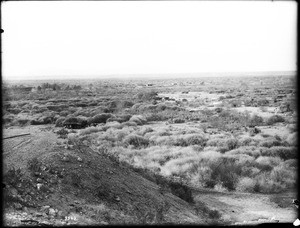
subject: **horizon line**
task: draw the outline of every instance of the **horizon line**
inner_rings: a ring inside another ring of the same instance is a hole
[[[169,76],[175,76],[180,78],[189,77],[215,77],[223,75],[223,77],[227,77],[234,76],[232,77],[241,76],[269,76],[266,74],[277,74],[273,76],[280,76],[279,74],[285,74],[281,76],[292,76],[297,75],[297,70],[287,70],[283,71],[254,71],[234,72],[236,71],[230,72],[209,72],[187,73],[189,72],[183,73],[126,73],[107,74],[93,75],[64,75],[42,76],[28,76],[29,79],[26,78],[26,76],[23,78],[16,77],[16,79],[12,78],[8,79],[3,79],[6,77],[2,77],[2,81],[17,81],[50,80],[60,80],[81,79],[131,79],[131,78],[135,79],[139,78],[144,79],[158,78],[157,77],[165,79],[170,79]],[[230,74],[232,75],[225,76],[225,74]],[[32,77],[37,77],[33,80]],[[151,77],[144,78],[148,76]]]

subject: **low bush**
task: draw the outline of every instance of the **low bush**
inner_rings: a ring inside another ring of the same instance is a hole
[[[107,122],[113,122],[115,121],[121,123],[128,121],[131,117],[131,115],[129,114],[125,115],[118,115],[111,117],[107,119]]]
[[[279,122],[285,122],[285,121],[284,117],[283,117],[279,115],[274,115],[270,117],[266,120],[266,124],[268,125],[272,125]]]
[[[163,121],[168,120],[168,117],[167,117],[160,113],[147,113],[146,115],[145,113],[145,117],[147,121],[147,122],[152,121]]]
[[[255,127],[254,128],[250,128],[249,131],[249,135],[251,136],[255,136],[255,135],[260,133],[261,131],[259,128]]]
[[[283,161],[280,158],[276,157],[262,156],[260,156],[255,160],[257,165],[256,166],[259,170],[264,171],[269,171],[273,169],[273,167],[274,167],[280,164]]]
[[[247,137],[248,138],[244,138],[239,141],[240,146],[256,146],[258,145],[258,141],[254,140],[253,138]]]
[[[138,125],[142,125],[147,123],[147,121],[145,117],[141,115],[133,115],[129,120],[129,122],[134,122]]]
[[[253,178],[245,177],[240,177],[238,181],[236,186],[236,190],[242,192],[254,192],[254,187],[255,189],[256,182]]]
[[[63,123],[65,120],[65,118],[63,117],[61,117],[57,119],[55,123],[55,127],[63,127]]]
[[[226,142],[226,146],[228,150],[232,150],[237,148],[239,145],[238,140],[235,138],[230,138],[232,139],[228,139]]]
[[[136,148],[147,147],[149,144],[149,140],[141,136],[133,134],[132,134],[128,135],[128,136],[124,138],[123,142],[128,145],[132,145]]]
[[[173,194],[184,200],[189,203],[194,203],[194,200],[191,189],[188,186],[178,182],[170,182],[169,181],[168,186],[171,190],[172,194]]]
[[[101,113],[103,114],[98,114],[88,119],[87,122],[89,125],[93,124],[106,123],[106,122],[109,118],[116,117],[109,113]]]
[[[26,119],[22,119],[24,118],[20,119],[17,119],[17,125],[22,126],[29,124],[31,121],[32,120]]]
[[[144,127],[140,129],[138,133],[143,136],[147,133],[153,132],[154,131],[153,128],[149,127]]]
[[[254,115],[251,117],[250,117],[248,125],[250,127],[260,126],[264,124],[264,121],[262,117],[255,114],[256,115]]]
[[[41,170],[42,163],[39,161],[37,157],[35,157],[28,161],[27,166],[29,170],[33,173],[36,172],[40,172]]]
[[[3,124],[8,124],[12,122],[13,122],[14,118],[15,119],[14,115],[5,115],[2,120],[3,120]]]
[[[100,126],[95,127],[91,126],[92,127],[88,127],[84,129],[80,130],[78,134],[81,135],[86,135],[99,132],[102,131],[104,131],[104,127]]]
[[[62,124],[64,125],[62,126],[67,126],[67,127],[71,125],[72,127],[79,128],[83,128],[87,126],[88,124],[88,122],[86,118],[78,117],[69,117],[65,118],[65,119]]]
[[[296,132],[293,133],[288,135],[287,139],[286,137],[286,142],[291,146],[297,146],[298,144],[298,133]]]
[[[189,134],[191,135],[186,135],[184,138],[184,139],[186,142],[188,146],[193,145],[198,145],[204,147],[206,144],[207,140],[205,136],[204,135],[196,134]]]
[[[226,155],[239,155],[243,154],[251,156],[255,158],[256,158],[261,155],[261,151],[255,146],[242,146],[244,147],[240,147],[236,149],[226,152]]]
[[[162,188],[166,189],[167,191],[171,191],[172,194],[175,195],[189,203],[194,203],[194,199],[193,197],[191,188],[189,187],[185,184],[179,181],[176,181],[169,177],[165,177],[151,171],[145,168],[141,168],[133,167],[134,171],[138,172],[140,174],[145,178],[153,182],[154,182]]]
[[[180,118],[175,118],[173,121],[173,123],[185,123],[185,120]]]
[[[240,165],[236,164],[235,159],[231,158],[221,157],[217,163],[215,164],[211,164],[212,173],[211,174],[211,182],[213,188],[218,182],[222,183],[224,187],[225,187],[229,190],[235,190],[237,182],[238,182],[238,178],[241,172],[241,168],[242,168]]]
[[[291,169],[290,169],[284,165],[280,165],[275,167],[272,171],[268,172],[264,172],[260,174],[255,177],[256,185],[255,183],[254,190],[255,192],[266,193],[277,193],[285,191],[291,188],[295,188],[296,180],[297,179],[295,170]]]
[[[296,159],[297,157],[297,148],[295,147],[276,146],[275,146],[274,147],[268,148],[264,150],[261,150],[261,155],[263,156],[278,157],[284,160],[292,159]]]
[[[268,148],[276,146],[281,146],[282,144],[282,142],[275,139],[268,139],[264,141],[261,141],[258,145],[258,146],[263,147],[268,147]]]
[[[137,123],[136,122],[128,121],[121,124],[125,127],[127,126],[128,127],[136,127],[137,125]]]
[[[66,111],[62,111],[58,114],[61,116],[64,116],[65,117],[69,115],[70,113],[69,112],[65,110]]]

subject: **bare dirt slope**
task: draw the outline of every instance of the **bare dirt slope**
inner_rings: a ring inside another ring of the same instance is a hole
[[[76,223],[83,224],[151,223],[151,221],[173,223],[199,223],[206,224],[210,222],[203,214],[197,214],[192,206],[169,192],[163,192],[159,186],[141,176],[129,168],[103,155],[96,153],[87,146],[81,146],[68,149],[61,145],[63,140],[58,138],[51,128],[42,128],[34,126],[29,126],[22,129],[13,128],[4,130],[4,137],[30,132],[30,136],[8,139],[4,139],[4,173],[13,167],[22,169],[30,180],[26,181],[20,179],[18,184],[7,184],[6,194],[12,194],[19,200],[15,207],[7,210],[5,216],[6,224],[15,225],[27,223],[56,224],[60,225]],[[28,170],[28,161],[34,159],[32,171]],[[40,189],[37,188],[40,183]],[[19,211],[13,210],[17,208]]]

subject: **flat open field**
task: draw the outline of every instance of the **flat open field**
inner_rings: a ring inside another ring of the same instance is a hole
[[[126,224],[253,224],[269,222],[284,222],[291,223],[297,218],[297,212],[291,201],[297,197],[297,119],[294,77],[271,77],[253,77],[170,79],[147,79],[64,81],[47,82],[39,81],[11,83],[4,83],[3,108],[3,158],[5,204],[5,220],[7,225],[15,225]]]

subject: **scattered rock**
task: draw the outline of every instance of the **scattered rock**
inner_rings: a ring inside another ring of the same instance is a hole
[[[63,157],[63,159],[62,160],[66,162],[69,162],[71,160],[67,157]]]
[[[41,178],[37,178],[37,180],[36,181],[40,183],[43,181]]]
[[[23,206],[19,203],[15,203],[14,207],[16,208],[14,209],[21,210],[22,210]]]
[[[48,205],[46,205],[42,207],[42,210],[46,210],[50,208],[50,206]]]
[[[40,189],[43,185],[39,183],[37,185],[37,189],[40,190]]]
[[[14,196],[18,195],[18,193],[17,189],[13,188],[10,189],[10,193],[13,197]]]
[[[62,219],[66,219],[64,218],[69,214],[67,212],[63,211],[58,211],[57,214],[58,217]]]
[[[48,213],[50,214],[48,215],[55,216],[56,215],[56,211],[52,208],[50,208]]]
[[[57,180],[53,178],[52,178],[48,181],[52,184],[58,183],[57,182]]]

